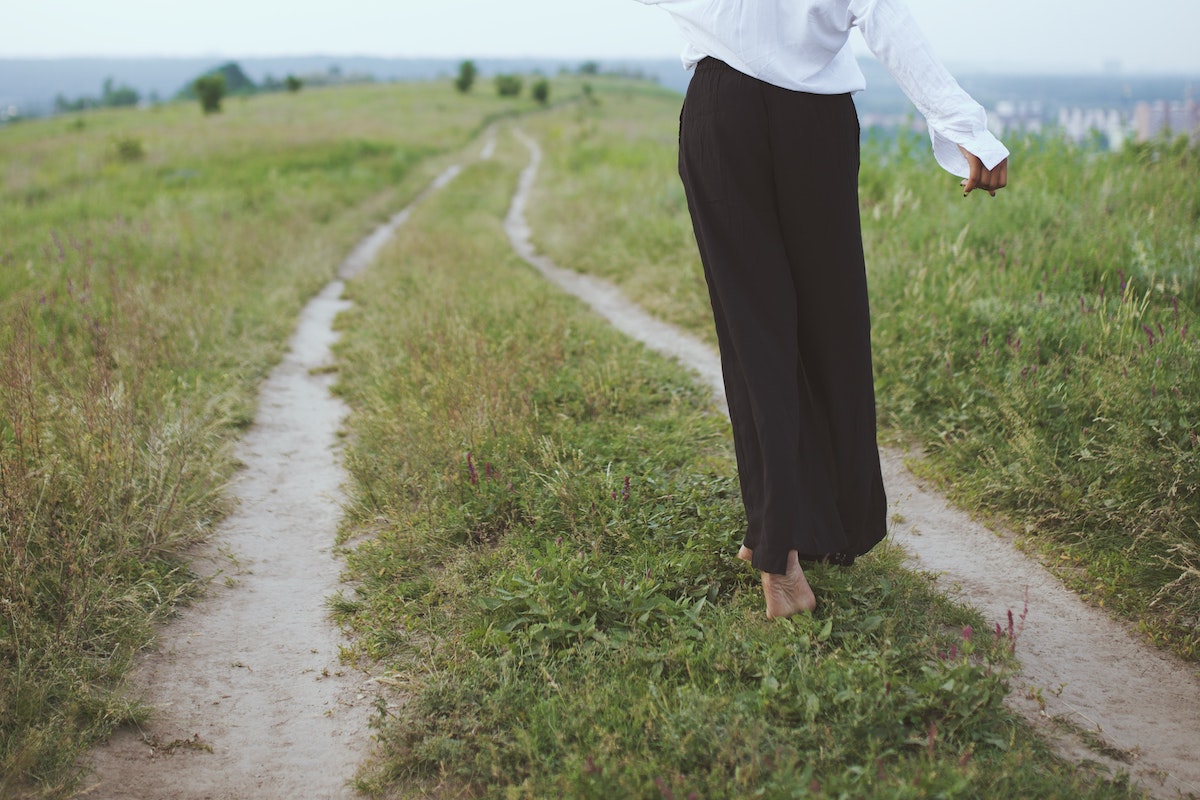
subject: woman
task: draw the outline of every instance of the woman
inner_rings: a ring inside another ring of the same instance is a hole
[[[685,37],[684,65],[694,70],[680,119],[679,164],[714,312],[748,529],[739,556],[761,571],[768,618],[815,609],[816,599],[799,562],[822,561],[847,565],[881,541],[886,532],[886,505],[877,449],[866,284],[858,205],[859,126],[851,95],[866,85],[847,40],[855,27],[928,121],[936,161],[963,180],[964,195],[979,187],[993,195],[1007,183],[1007,149],[987,131],[985,111],[962,90],[937,59],[901,0],[638,0],[670,12]]]

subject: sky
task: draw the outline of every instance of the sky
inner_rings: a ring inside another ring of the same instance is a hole
[[[0,58],[91,56],[202,56],[238,57],[296,55],[475,58],[540,56],[573,60],[672,57],[680,51],[682,40],[664,10],[627,0],[231,0],[0,0]],[[1130,0],[907,0],[943,60],[950,65],[997,72],[1136,73],[1182,73],[1200,75],[1200,50],[1195,36],[1200,27],[1200,0],[1157,0],[1133,14]],[[856,51],[867,53],[856,36]]]

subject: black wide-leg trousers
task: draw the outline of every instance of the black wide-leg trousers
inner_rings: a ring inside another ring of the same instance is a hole
[[[785,574],[788,551],[797,549],[801,559],[850,563],[882,540],[886,532],[886,504],[877,449],[868,302],[858,203],[859,124],[850,95],[816,95],[783,89],[749,77],[710,57],[698,64],[687,92],[680,122],[679,165],[713,306],[747,524],[745,544],[754,550],[753,566],[770,573]]]

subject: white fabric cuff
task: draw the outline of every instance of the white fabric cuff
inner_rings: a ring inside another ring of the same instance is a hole
[[[930,135],[934,157],[940,166],[947,171],[959,177],[968,177],[969,171],[968,162],[959,149],[960,145],[979,158],[987,169],[992,169],[1009,156],[1009,150],[992,134],[986,130],[973,134],[950,136],[930,126]]]

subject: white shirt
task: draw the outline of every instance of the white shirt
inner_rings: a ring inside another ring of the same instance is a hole
[[[938,59],[903,0],[637,0],[645,4],[660,6],[674,17],[687,43],[682,57],[688,69],[709,55],[748,75],[786,89],[819,94],[854,93],[867,87],[849,43],[850,29],[858,27],[867,44],[925,118],[929,128],[935,160],[949,172],[966,178],[969,166],[958,148],[959,144],[975,155],[991,170],[1010,153],[986,128],[986,111],[963,90]]]

